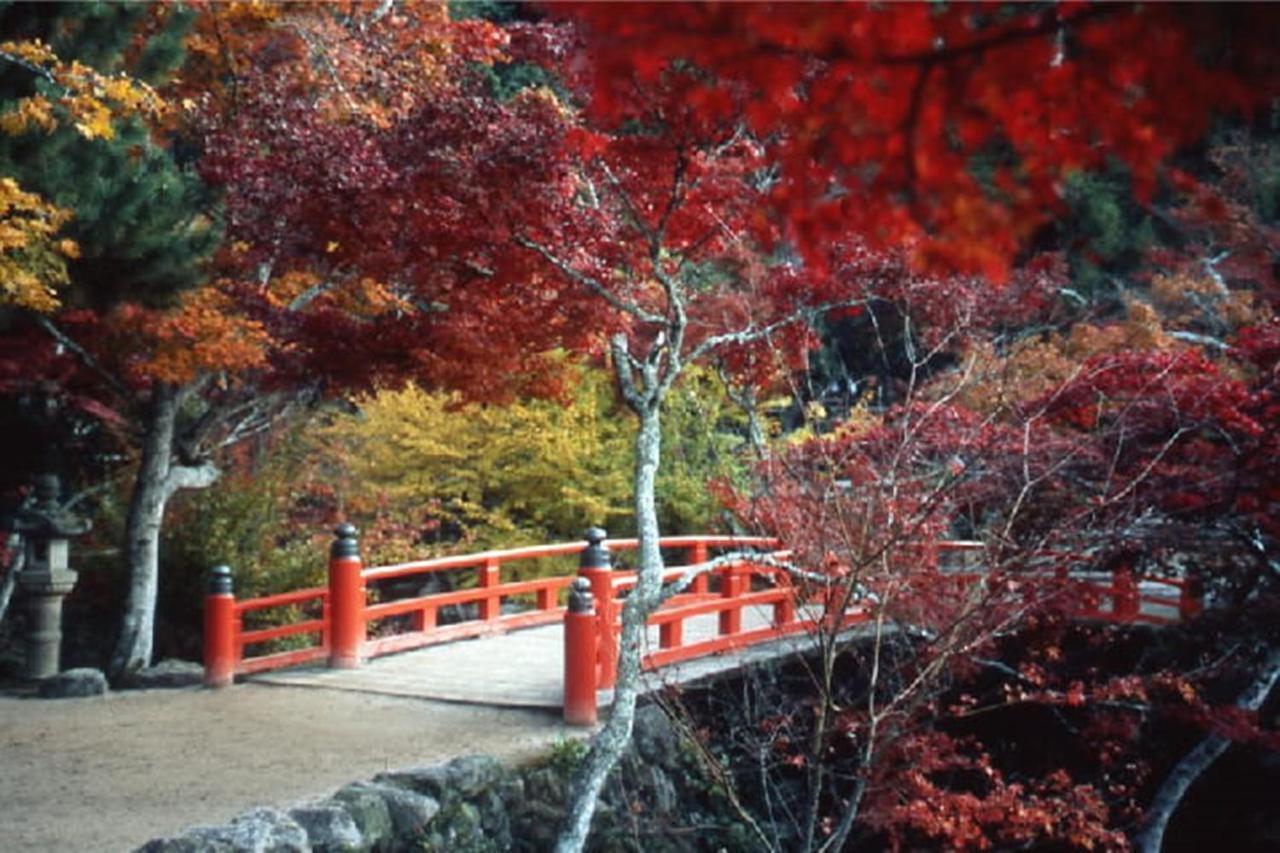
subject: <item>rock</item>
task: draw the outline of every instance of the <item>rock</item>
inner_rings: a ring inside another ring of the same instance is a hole
[[[237,816],[225,830],[236,850],[248,853],[308,853],[312,850],[304,829],[289,816],[275,809],[259,808]]]
[[[637,709],[635,715],[633,742],[633,748],[645,762],[662,767],[673,767],[679,754],[680,739],[669,719],[658,705],[647,705]]]
[[[209,837],[202,833],[206,828],[194,828],[185,835],[173,838],[153,839],[135,850],[135,853],[234,853],[235,849],[229,840]]]
[[[193,662],[167,658],[152,666],[130,672],[122,680],[122,686],[132,689],[175,688],[198,686],[203,683],[204,671],[202,665]]]
[[[387,805],[397,842],[405,843],[424,834],[427,826],[440,810],[440,803],[432,797],[389,785],[375,785]]]
[[[346,786],[338,791],[332,798],[346,810],[353,820],[366,844],[373,849],[389,843],[393,835],[393,826],[389,808],[387,802],[381,794],[381,786],[376,787],[368,783],[358,782]]]
[[[101,670],[90,668],[77,668],[62,672],[40,682],[38,691],[40,698],[72,698],[104,695],[108,688],[107,679]]]
[[[497,759],[483,755],[473,755],[458,758],[444,764],[379,774],[374,781],[415,791],[442,800],[454,794],[468,799],[503,781],[509,773]]]
[[[479,811],[482,831],[485,838],[494,844],[496,850],[508,850],[512,845],[512,824],[509,809],[520,809],[521,803],[515,795],[516,790],[514,786],[503,785],[486,791],[471,802]],[[522,796],[523,787],[519,789]]]
[[[362,853],[370,849],[349,810],[335,802],[323,802],[292,809],[288,815],[303,828],[313,851],[317,853],[336,853],[350,851]]]
[[[232,835],[230,828],[226,826],[215,826],[211,827],[194,827],[187,830],[182,837],[174,840],[178,846],[165,849],[165,853],[222,853],[224,851],[238,851],[243,848],[238,846]]]
[[[432,825],[430,834],[422,840],[422,849],[436,853],[490,853],[507,849],[509,842],[505,845],[499,841],[486,836],[483,826],[483,817],[480,810],[473,804],[463,801],[459,801],[446,808]]]
[[[228,825],[191,828],[178,837],[166,839],[154,839],[138,849],[138,853],[310,853],[312,848],[302,827],[290,817],[274,809],[259,808],[238,816]]]

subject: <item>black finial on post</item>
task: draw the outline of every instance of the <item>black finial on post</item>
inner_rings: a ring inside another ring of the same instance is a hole
[[[342,523],[336,527],[334,531],[335,539],[331,547],[331,556],[335,558],[359,557],[358,529],[350,523]]]
[[[571,585],[568,601],[568,609],[570,613],[591,613],[594,609],[594,598],[591,591],[591,583],[586,577],[576,577]]]
[[[231,568],[226,565],[220,565],[210,569],[208,577],[208,593],[212,595],[227,594],[233,594],[233,578]]]
[[[607,533],[604,529],[597,527],[591,527],[584,534],[588,543],[587,547],[581,552],[579,569],[611,569],[611,560],[609,551],[605,541]]]

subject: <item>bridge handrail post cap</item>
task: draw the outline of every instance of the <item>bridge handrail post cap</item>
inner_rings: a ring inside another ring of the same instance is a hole
[[[233,576],[231,568],[225,564],[216,566],[210,569],[208,575],[208,594],[233,594]]]
[[[605,543],[608,534],[602,527],[590,527],[584,534],[589,545],[580,553],[579,569],[611,569],[611,560],[608,547]]]
[[[352,557],[359,556],[358,529],[347,521],[335,527],[334,532],[335,539],[331,548],[331,557]]]
[[[568,601],[568,608],[570,613],[591,613],[594,608],[594,598],[592,594],[590,581],[586,578],[578,577],[572,582]]]

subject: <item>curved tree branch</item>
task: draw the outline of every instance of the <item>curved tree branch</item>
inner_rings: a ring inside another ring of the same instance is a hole
[[[1230,746],[1233,741],[1215,732],[1206,737],[1176,765],[1156,792],[1145,819],[1143,828],[1134,839],[1134,847],[1142,853],[1159,853],[1169,822],[1192,786]],[[1237,707],[1255,712],[1264,703],[1280,677],[1280,647],[1272,650],[1262,671],[1255,680],[1238,698]]]

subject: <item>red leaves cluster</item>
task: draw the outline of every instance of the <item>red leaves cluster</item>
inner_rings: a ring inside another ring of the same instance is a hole
[[[1199,352],[1187,350],[1124,353],[1100,356],[1085,362],[1076,377],[1031,406],[1080,443],[1082,451],[1072,470],[1094,486],[1092,497],[1109,504],[1116,502],[1131,512],[1138,506],[1157,506],[1176,516],[1223,518],[1242,512],[1266,528],[1275,531],[1279,511],[1275,490],[1277,447],[1274,426],[1277,414],[1276,351],[1268,342],[1275,338],[1274,324],[1242,331],[1239,355],[1253,365],[1254,375],[1249,381],[1230,377]]]

